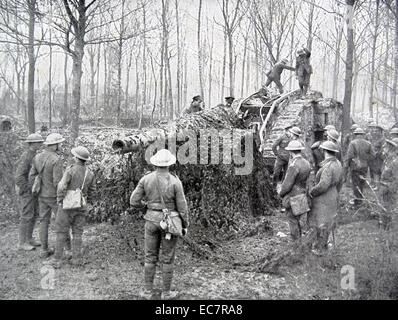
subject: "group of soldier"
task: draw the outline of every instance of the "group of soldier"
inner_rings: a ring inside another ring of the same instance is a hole
[[[192,97],[192,101],[189,107],[184,110],[183,110],[182,114],[189,114],[201,111],[205,110],[204,109],[204,103],[203,98],[199,95]],[[217,105],[218,106],[227,107],[231,107],[233,102],[234,102],[235,98],[231,96],[227,96],[229,97],[225,97],[225,99],[226,103]]]
[[[41,247],[40,254],[41,259],[53,255],[52,259],[45,262],[59,268],[63,258],[69,259],[73,265],[82,265],[82,237],[87,207],[77,209],[63,210],[63,200],[68,190],[81,189],[84,198],[90,202],[95,191],[94,175],[86,166],[86,162],[89,158],[89,152],[85,147],[79,146],[70,150],[73,157],[73,163],[64,170],[64,163],[60,154],[61,145],[65,140],[59,133],[51,133],[45,139],[38,133],[32,133],[25,139],[27,147],[18,160],[15,176],[16,191],[20,198],[21,208],[21,216],[19,228],[19,249],[26,251],[32,251],[37,247]],[[49,244],[49,229],[53,212],[55,216],[55,224],[56,238],[55,251]],[[39,223],[39,234],[40,242],[36,241],[33,236],[35,226],[37,219]],[[45,148],[42,152],[38,152],[44,143]],[[71,229],[73,237],[71,242],[70,231]]]
[[[379,214],[379,226],[385,229],[390,229],[392,221],[392,215],[397,203],[398,179],[398,128],[392,128],[387,139],[381,135],[374,143],[374,128],[382,129],[374,124],[369,124],[368,133],[356,124],[352,124],[351,133],[345,138],[344,143],[347,149],[346,156],[342,158],[342,149],[339,133],[334,126],[330,125],[325,126],[323,139],[313,144],[309,152],[300,138],[302,133],[299,127],[287,127],[285,132],[275,142],[272,149],[276,156],[273,179],[277,186],[279,195],[282,199],[283,210],[286,214],[290,229],[290,233],[293,240],[299,239],[302,235],[301,215],[292,214],[291,198],[300,194],[306,194],[308,198],[309,208],[304,225],[305,229],[315,231],[317,236],[313,249],[314,253],[320,254],[328,248],[328,241],[329,235],[335,225],[337,213],[339,212],[339,194],[344,183],[350,176],[353,196],[349,203],[356,209],[363,208],[365,203],[376,204],[376,210]],[[376,200],[372,202],[364,194],[366,185],[370,189]],[[372,179],[368,180],[368,172]]]
[[[295,71],[297,79],[299,83],[300,90],[302,97],[306,96],[309,87],[311,74],[313,73],[312,67],[310,63],[310,59],[311,53],[307,48],[303,48],[298,50],[296,54],[296,66],[294,67],[288,66],[288,59],[283,59],[275,64],[272,69],[266,75],[268,79],[265,84],[265,87],[268,87],[273,81],[278,88],[280,95],[284,92],[283,86],[281,82],[281,75],[284,69],[285,70]]]

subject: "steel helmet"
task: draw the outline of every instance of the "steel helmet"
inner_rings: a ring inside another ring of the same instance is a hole
[[[331,129],[327,131],[327,136],[334,140],[334,141],[338,141],[340,135],[339,134],[337,131],[338,130],[332,129]]]
[[[359,128],[355,129],[354,134],[365,134],[365,132],[362,128],[358,127]]]
[[[386,138],[386,143],[393,145],[394,147],[398,147],[398,138],[395,138],[391,140],[387,139]]]
[[[358,124],[354,124],[351,126],[351,130],[354,130],[360,127],[359,126]]]
[[[293,134],[297,136],[301,136],[302,132],[300,128],[298,127],[293,127],[288,130]]]
[[[335,153],[339,152],[337,145],[331,141],[326,141],[322,143],[320,147],[322,149],[330,151]]]
[[[285,150],[292,151],[304,150],[305,149],[301,142],[297,140],[294,140],[290,141],[288,145],[285,149]]]
[[[42,136],[38,133],[34,133],[29,135],[28,136],[25,141],[25,142],[30,143],[35,143],[44,142],[44,140]]]
[[[335,126],[333,125],[326,125],[325,128],[326,131],[332,130],[336,130]]]
[[[44,143],[46,145],[52,145],[61,143],[66,140],[63,138],[61,134],[57,133],[52,133],[48,135]]]
[[[398,134],[398,128],[394,127],[396,128],[392,128],[390,132],[390,134]]]
[[[76,157],[82,160],[86,161],[90,159],[90,155],[88,149],[82,146],[77,146],[79,147],[72,148],[71,153]]]
[[[169,150],[165,149],[162,149],[158,151],[157,152],[154,156],[153,155],[150,159],[150,163],[158,167],[167,167],[172,165],[176,162],[176,158]]]

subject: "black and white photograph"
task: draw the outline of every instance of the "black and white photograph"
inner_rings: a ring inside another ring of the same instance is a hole
[[[167,316],[178,318],[201,316],[246,318],[253,313],[244,302],[283,300],[398,300],[398,0],[0,0],[0,300],[115,300],[147,302],[148,319]]]

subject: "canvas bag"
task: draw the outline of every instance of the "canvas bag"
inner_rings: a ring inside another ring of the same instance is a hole
[[[49,157],[49,155],[44,162],[42,167],[38,174],[34,179],[34,181],[32,187],[32,194],[37,197],[40,191],[42,182],[42,174],[44,170],[45,165]]]
[[[161,198],[161,202],[163,207],[162,211],[164,215],[162,222],[164,222],[167,226],[166,230],[165,231],[173,235],[180,236],[182,236],[182,220],[179,213],[176,211],[171,211],[167,208],[162,194],[160,190],[159,179],[157,175],[156,177],[157,181],[156,186],[158,191]]]
[[[86,200],[83,195],[82,190],[83,190],[87,174],[87,169],[86,167],[83,182],[81,188],[77,188],[76,190],[67,190],[66,194],[63,200],[63,209],[78,209],[82,208],[86,206]]]
[[[310,211],[310,208],[308,202],[307,195],[305,194],[300,194],[289,198],[291,199],[290,200],[290,204],[292,212],[294,216],[299,216],[306,213]]]

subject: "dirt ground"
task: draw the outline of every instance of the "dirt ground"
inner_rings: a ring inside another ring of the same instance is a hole
[[[397,266],[397,244],[394,237],[396,229],[388,233],[380,231],[375,219],[361,218],[361,213],[347,211],[345,224],[339,227],[335,236],[335,245],[326,256],[319,257],[309,253],[301,262],[291,265],[281,266],[279,274],[269,274],[257,272],[257,267],[270,250],[282,250],[291,244],[288,236],[288,226],[281,212],[270,218],[272,232],[263,232],[247,237],[226,241],[211,249],[214,258],[205,259],[192,252],[186,244],[180,241],[176,259],[176,267],[174,284],[180,291],[179,299],[340,299],[397,298],[398,276],[397,269],[392,269],[391,265]],[[118,226],[105,223],[88,225],[84,233],[85,266],[78,268],[73,267],[66,262],[61,269],[55,270],[48,268],[39,257],[39,250],[24,252],[17,250],[18,232],[17,219],[0,219],[0,299],[139,299],[138,293],[143,282],[143,222],[135,222],[134,227],[129,229],[134,235],[126,235],[126,230]],[[346,265],[354,266],[356,290],[350,291],[341,289],[342,269]],[[159,298],[162,277],[158,271],[154,286],[159,289],[154,298]],[[55,243],[55,235],[52,229],[50,235],[50,243]],[[389,251],[385,250],[385,241],[389,241]]]

